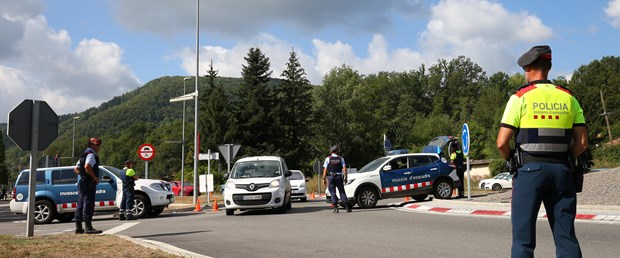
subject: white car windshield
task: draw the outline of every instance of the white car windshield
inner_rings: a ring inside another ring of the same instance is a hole
[[[231,172],[231,178],[246,178],[269,177],[276,177],[282,175],[278,161],[272,161],[261,160],[257,161],[250,161],[240,162],[236,163]]]
[[[361,173],[366,172],[373,171],[383,164],[386,161],[392,157],[382,157],[377,159],[376,159],[367,164],[359,170],[356,172]]]
[[[304,180],[304,177],[302,173],[301,172],[293,171],[291,177],[290,175],[289,180]]]

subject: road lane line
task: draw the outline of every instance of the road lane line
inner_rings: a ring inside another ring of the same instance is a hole
[[[134,222],[132,223],[125,223],[123,224],[110,229],[103,232],[103,234],[115,234],[122,231],[134,226],[140,223],[141,222]]]

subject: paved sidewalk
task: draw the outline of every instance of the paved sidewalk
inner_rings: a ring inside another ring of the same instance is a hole
[[[473,200],[464,199],[454,200],[443,200],[433,199],[429,201],[417,202],[414,201],[401,203],[401,209],[414,211],[436,213],[461,214],[472,215],[510,217],[510,203],[477,202]],[[578,204],[577,211],[576,220],[581,221],[603,221],[616,222],[620,223],[620,206],[579,205]],[[542,204],[539,214],[539,218],[546,218],[546,212]]]

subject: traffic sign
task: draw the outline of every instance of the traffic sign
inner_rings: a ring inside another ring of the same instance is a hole
[[[241,146],[242,145],[234,144],[224,144],[220,145],[217,146],[219,150],[226,162],[230,163],[234,158],[239,150]]]
[[[463,153],[465,156],[468,156],[469,151],[470,147],[470,134],[469,129],[467,124],[465,122],[462,127],[462,133],[461,137],[462,141]]]
[[[139,157],[143,160],[145,161],[149,161],[153,159],[155,155],[156,152],[154,146],[150,144],[142,144],[139,148],[138,153]]]
[[[26,99],[9,112],[7,134],[12,141],[22,150],[42,151],[57,138],[58,132],[58,116],[45,101],[33,100]],[[33,137],[36,137],[36,150],[31,150],[32,147]],[[31,134],[36,131],[36,135]]]

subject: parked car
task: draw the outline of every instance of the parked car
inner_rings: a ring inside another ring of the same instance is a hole
[[[190,182],[184,182],[183,185],[183,196],[193,196],[194,187],[192,183]],[[170,183],[173,193],[174,191],[175,196],[180,196],[181,194],[181,181],[172,181],[168,182]]]
[[[433,194],[437,199],[451,199],[453,189],[459,186],[460,182],[454,169],[445,158],[441,158],[435,153],[409,153],[381,157],[372,161],[354,173],[348,175],[345,189],[350,207],[356,204],[362,208],[373,208],[380,199],[403,197],[409,196],[418,201],[426,199],[429,194]],[[328,193],[327,201],[332,202]]]
[[[72,221],[77,205],[78,194],[77,183],[80,177],[75,174],[73,166],[62,167],[40,168],[36,170],[35,211],[35,224],[45,224],[57,219],[62,222]],[[134,208],[132,211],[135,217],[157,216],[170,204],[174,202],[175,198],[170,186],[166,181],[145,179],[140,179],[135,182]],[[100,181],[97,185],[95,199],[95,211],[118,211],[122,196],[122,182],[119,175],[121,171],[117,168],[108,166],[100,166]],[[22,170],[18,176],[14,190],[14,198],[10,203],[10,210],[15,213],[27,213],[29,196],[28,189],[30,170]]]
[[[490,189],[494,191],[499,191],[503,189],[511,189],[512,185],[513,175],[508,172],[503,172],[493,177],[495,178],[485,179],[481,181],[480,180],[479,187],[484,190]]]
[[[291,190],[292,194],[291,195],[293,199],[298,199],[303,202],[307,201],[306,183],[310,180],[305,178],[304,174],[299,170],[291,170],[292,174],[289,178],[291,186]]]
[[[293,173],[289,171],[284,159],[276,156],[259,156],[255,157],[248,157],[240,159],[235,163],[227,179],[224,195],[224,199],[226,215],[234,215],[234,211],[238,209],[244,210],[251,209],[276,209],[281,213],[285,213],[287,209],[291,209],[291,184],[288,179]]]

